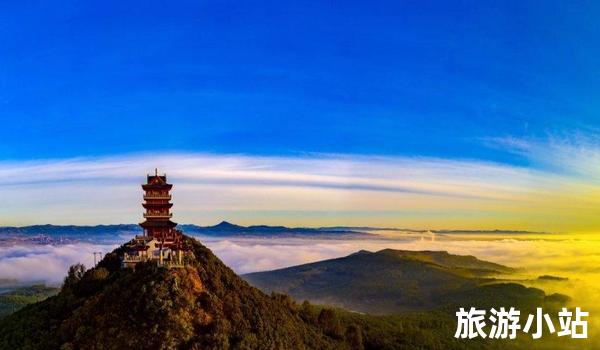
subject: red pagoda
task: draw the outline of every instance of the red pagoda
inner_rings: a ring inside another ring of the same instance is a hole
[[[142,206],[147,210],[144,214],[145,221],[140,224],[144,231],[144,235],[149,237],[156,238],[160,241],[174,241],[177,237],[177,231],[173,229],[177,224],[171,221],[172,214],[169,212],[172,205],[170,192],[172,188],[172,184],[167,183],[166,175],[158,175],[158,171],[156,168],[154,176],[147,175],[147,183],[142,185],[142,189],[146,192],[143,197],[145,201]]]
[[[184,241],[182,232],[174,228],[178,224],[170,220],[173,214],[169,211],[172,206],[170,192],[173,185],[168,183],[166,175],[159,175],[157,168],[154,175],[147,175],[147,183],[141,186],[144,191],[143,206],[147,211],[143,214],[145,221],[139,224],[143,229],[143,236],[137,236],[126,246],[127,250],[124,255],[122,261],[123,267],[134,267],[136,263],[143,261],[155,261],[159,266],[176,267],[183,266],[184,257],[191,254]]]

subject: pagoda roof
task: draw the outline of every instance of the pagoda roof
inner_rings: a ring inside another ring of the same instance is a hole
[[[171,189],[173,185],[172,184],[164,183],[149,183],[147,184],[142,184],[142,188],[145,190],[156,189]]]
[[[161,203],[146,201],[148,202],[142,203],[142,205],[144,208],[153,207],[153,208],[158,207],[164,207],[171,208],[173,205],[173,203]]]
[[[160,220],[154,219],[152,220],[147,220],[139,224],[140,226],[144,228],[155,227],[168,227],[172,228],[178,225],[174,222],[170,220]]]
[[[160,175],[157,174],[153,175],[149,175],[148,173],[147,178],[148,180],[155,179],[159,181],[165,182],[166,184],[166,174]]]

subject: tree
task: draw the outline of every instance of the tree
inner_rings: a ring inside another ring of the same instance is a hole
[[[361,328],[355,324],[352,324],[347,328],[346,333],[346,338],[352,350],[364,350],[363,337]]]
[[[339,319],[333,309],[323,308],[319,314],[317,321],[318,323],[326,334],[339,339],[343,338],[343,330]]]
[[[80,263],[70,266],[68,274],[65,278],[63,286],[63,288],[70,288],[75,284],[81,280],[86,270],[85,266]]]

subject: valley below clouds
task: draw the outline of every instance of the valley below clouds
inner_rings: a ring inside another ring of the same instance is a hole
[[[580,306],[591,313],[590,332],[600,331],[593,321],[595,313],[600,312],[600,253],[596,248],[598,243],[594,234],[498,234],[491,233],[461,234],[443,234],[385,231],[376,231],[372,239],[262,238],[195,236],[238,274],[275,269],[345,256],[360,250],[377,251],[382,249],[447,251],[452,254],[469,255],[518,269],[515,274],[495,277],[507,281],[514,281],[532,287],[543,289],[547,294],[562,293],[571,297],[570,307]],[[94,259],[93,252],[108,253],[122,244],[125,237],[115,237],[114,243],[103,242],[98,244],[90,242],[47,245],[39,244],[16,244],[0,246],[0,289],[36,283],[42,283],[59,287],[70,265],[80,262],[89,267],[93,266]],[[559,276],[569,280],[538,279],[543,275]]]
[[[532,284],[545,283],[545,289],[558,290],[577,298],[579,288],[569,288],[583,284],[595,290],[593,282],[600,281],[600,252],[593,248],[598,244],[593,235],[523,234],[441,234],[385,231],[369,239],[270,238],[252,238],[195,236],[238,274],[275,269],[344,256],[362,249],[372,251],[388,248],[403,250],[442,250],[461,255],[473,255],[481,259],[517,268],[519,272],[510,278],[527,279]],[[40,244],[17,244],[0,246],[0,280],[15,280],[28,283],[39,282],[56,285],[61,283],[70,265],[80,262],[89,267],[93,265],[95,252],[109,253],[122,242],[116,239],[114,243],[96,244],[92,242],[46,245]],[[549,274],[569,278],[569,281],[553,284],[537,281],[537,276]]]

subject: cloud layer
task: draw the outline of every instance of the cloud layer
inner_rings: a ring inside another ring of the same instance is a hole
[[[520,229],[552,231],[576,230],[600,227],[600,220],[590,206],[600,204],[599,189],[590,178],[554,171],[472,160],[452,160],[432,158],[328,155],[309,155],[294,157],[265,157],[237,155],[179,154],[137,154],[110,157],[0,162],[0,225],[25,225],[39,223],[85,224],[114,223],[129,223],[141,219],[141,184],[146,173],[153,172],[154,166],[167,171],[170,180],[174,185],[175,220],[183,223],[212,224],[224,219],[243,224],[278,224],[304,226],[345,225],[362,225],[425,228]],[[533,154],[534,147],[519,145]]]
[[[94,260],[93,252],[101,252],[104,254],[111,251],[117,247],[116,245],[106,245],[84,244],[80,244],[58,245],[59,246],[45,245],[24,245],[4,246],[0,247],[0,280],[5,279],[29,282],[43,282],[55,285],[61,283],[69,267],[76,263],[82,263],[88,267],[93,266]]]
[[[388,248],[406,250],[444,250],[454,254],[473,255],[481,259],[525,269],[519,278],[535,278],[540,275],[551,274],[570,278],[570,282],[557,285],[538,285],[548,292],[563,292],[575,297],[582,302],[590,300],[590,295],[600,295],[600,271],[597,267],[600,263],[600,254],[597,248],[598,240],[595,235],[525,235],[514,236],[484,235],[440,235],[388,232],[386,236],[378,239],[358,240],[274,239],[220,239],[212,237],[196,237],[237,273],[246,273],[280,268],[344,256],[362,249],[373,251]],[[105,254],[117,246],[81,243],[54,246],[19,245],[0,248],[0,279],[14,279],[27,282],[41,281],[52,284],[60,284],[69,266],[80,261],[89,267],[93,265],[93,251],[99,251]]]

